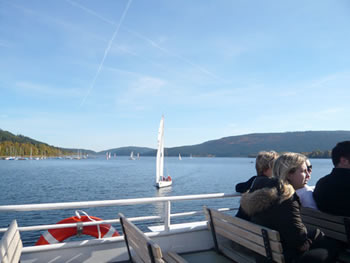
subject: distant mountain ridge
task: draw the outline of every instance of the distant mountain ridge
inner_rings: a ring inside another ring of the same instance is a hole
[[[135,156],[138,152],[140,155],[144,155],[143,154],[155,151],[154,149],[145,147],[129,146],[125,147],[123,147],[111,149],[99,152],[97,153],[100,154],[105,154],[109,151],[112,155],[116,154],[117,156],[120,155],[130,155],[133,150]]]
[[[310,153],[316,151],[326,152],[332,149],[340,141],[350,140],[350,131],[300,131],[296,132],[272,133],[257,133],[242,135],[225,137],[220,139],[208,141],[200,144],[194,145],[166,148],[164,153],[168,156],[178,156],[179,152],[184,157],[192,155],[194,156],[205,157],[209,156],[214,157],[244,157],[256,155],[259,151],[266,150],[274,150],[278,152],[283,152],[290,151],[295,152]],[[112,154],[129,156],[132,150],[136,156],[137,152],[142,156],[156,156],[156,149],[145,147],[129,146],[127,147],[121,147],[97,152],[90,150],[79,150],[91,154],[103,155],[110,151]],[[14,143],[29,143],[35,145],[39,144],[58,149],[64,152],[77,152],[78,149],[70,148],[70,149],[51,146],[45,143],[39,142],[28,137],[20,135],[14,135],[11,133],[0,129],[0,151],[3,143],[7,141]]]
[[[299,132],[269,133],[258,133],[243,135],[226,137],[216,140],[208,141],[197,145],[177,147],[167,149],[168,155],[176,155],[180,152],[183,156],[187,155],[202,156],[231,157],[243,157],[256,154],[260,151],[265,150],[274,150],[277,152],[284,152],[288,151],[295,152],[302,152],[307,153],[318,150],[323,151],[329,151],[340,141],[350,140],[350,131],[303,131]]]

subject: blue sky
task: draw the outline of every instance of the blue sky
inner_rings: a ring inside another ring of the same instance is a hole
[[[346,0],[275,1],[199,0],[100,0],[58,0],[54,1],[30,0],[0,0],[0,128],[60,147],[84,148],[98,151],[130,145],[156,148],[157,132],[162,113],[165,117],[165,146],[170,147],[196,144],[223,137],[250,133],[316,130],[350,130],[350,86],[350,2]]]

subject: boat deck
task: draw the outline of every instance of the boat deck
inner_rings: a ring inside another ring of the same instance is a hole
[[[208,251],[204,251],[188,253],[181,254],[182,257],[190,263],[213,263],[211,262],[220,263],[229,263],[235,262],[230,259],[224,256],[217,253],[213,250],[206,250]]]

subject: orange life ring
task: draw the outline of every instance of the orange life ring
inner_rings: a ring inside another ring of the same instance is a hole
[[[55,229],[50,229],[43,233],[38,240],[35,245],[41,245],[52,244],[61,242],[70,237],[77,235],[77,227],[71,227],[67,228]],[[83,222],[91,222],[92,220],[97,221],[101,221],[102,219],[92,216],[83,216],[79,217],[75,216],[74,217],[66,218],[56,223],[59,224],[65,224]],[[114,227],[109,224],[101,224],[99,225],[101,237],[110,237],[119,236],[119,234]],[[88,235],[99,238],[98,225],[94,225],[92,226],[87,226],[83,227],[81,234]]]

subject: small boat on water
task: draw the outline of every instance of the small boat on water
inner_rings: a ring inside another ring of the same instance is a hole
[[[158,147],[157,151],[156,168],[156,187],[158,188],[167,187],[172,185],[172,179],[169,175],[166,177],[164,177],[164,116],[162,116],[158,133]]]
[[[134,156],[134,152],[132,151],[129,158],[131,160],[136,160]]]

